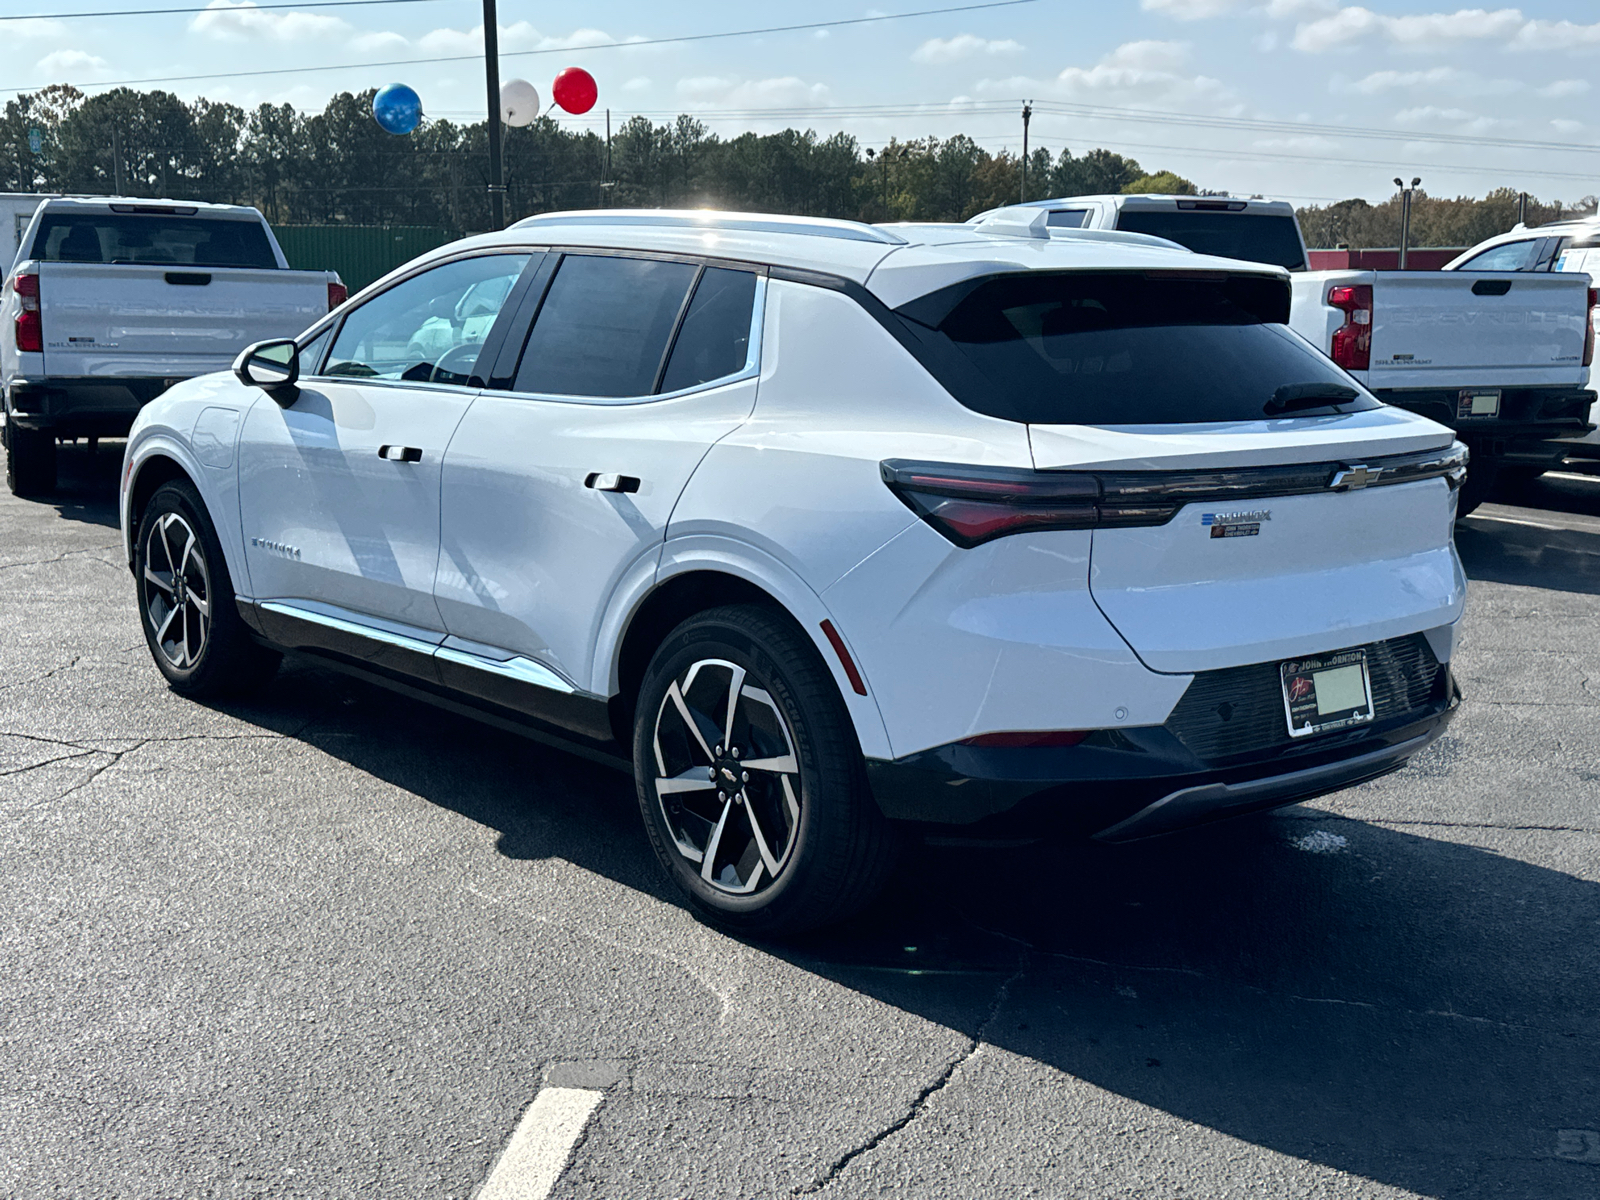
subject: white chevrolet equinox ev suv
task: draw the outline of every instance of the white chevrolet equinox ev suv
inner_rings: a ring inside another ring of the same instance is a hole
[[[1442,733],[1460,699],[1448,666],[1466,589],[1451,529],[1466,454],[1445,427],[1379,402],[1287,327],[1289,280],[1280,268],[1205,257],[1143,234],[1046,229],[1041,209],[1003,209],[975,226],[897,226],[709,212],[617,211],[544,215],[431,252],[356,295],[297,340],[257,344],[228,372],[182,382],[143,409],[129,439],[121,486],[121,521],[142,624],[157,666],[177,691],[198,696],[262,682],[290,650],[632,768],[643,819],[663,866],[698,914],[745,934],[774,934],[840,920],[881,887],[907,828],[1012,829],[1036,820],[1121,841],[1300,800],[1393,771]]]

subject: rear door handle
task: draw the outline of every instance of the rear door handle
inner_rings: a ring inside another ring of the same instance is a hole
[[[419,462],[423,456],[420,448],[385,444],[378,448],[379,457],[389,461],[406,462]]]
[[[588,475],[585,480],[586,487],[599,491],[622,493],[637,493],[642,482],[636,477],[625,475],[595,472]]]

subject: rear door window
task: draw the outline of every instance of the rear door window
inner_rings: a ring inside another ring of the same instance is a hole
[[[700,270],[694,263],[619,256],[569,254],[562,259],[532,326],[514,381],[513,390],[537,394],[614,399],[644,397],[656,392],[670,341]]]
[[[1463,263],[1456,269],[1471,271],[1529,271],[1534,269],[1539,258],[1539,251],[1544,239],[1530,238],[1501,244],[1484,251]]]
[[[116,263],[277,269],[278,264],[263,226],[257,221],[166,215],[61,212],[45,214],[35,235],[31,258],[51,262]]]
[[[743,369],[748,361],[757,276],[752,272],[717,268],[704,269],[673,345],[659,388],[660,392],[675,392],[732,375]]]
[[[1161,237],[1178,243],[1197,253],[1282,266],[1292,270],[1305,268],[1304,252],[1294,218],[1290,214],[1275,215],[1263,213],[1168,210],[1125,208],[1118,215],[1116,228]]]
[[[1297,406],[1282,416],[1373,408],[1378,403],[1330,360],[1286,327],[1289,299],[1286,282],[1271,277],[1193,273],[1076,273],[1028,272],[969,281],[919,299],[896,311],[931,331],[925,364],[963,405],[987,415],[1036,424],[1131,425],[1250,421],[1278,415],[1273,402],[1292,388],[1296,395],[1347,394],[1343,401]]]

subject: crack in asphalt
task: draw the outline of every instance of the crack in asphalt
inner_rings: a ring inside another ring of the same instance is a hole
[[[0,572],[24,567],[46,565],[61,562],[73,557],[84,556],[92,557],[95,552],[118,549],[116,545],[88,547],[63,553],[54,557],[40,560],[28,560],[4,564],[0,564]],[[104,565],[110,566],[114,565],[103,559],[94,559]]]
[[[77,753],[61,755],[50,758],[22,767],[0,771],[0,778],[21,775],[57,763],[72,761],[77,759],[110,752],[94,749],[84,749]]]
[[[895,1135],[909,1126],[921,1116],[933,1098],[950,1085],[962,1067],[973,1060],[987,1043],[987,1034],[997,1020],[1014,984],[1021,980],[1028,970],[1028,955],[1024,953],[1016,971],[999,985],[988,1012],[962,1052],[931,1082],[922,1088],[902,1116],[835,1160],[821,1176],[808,1185],[792,1190],[791,1195],[813,1195],[827,1187],[856,1160],[878,1148]]]
[[[57,674],[72,669],[86,656],[80,654],[74,656],[70,661],[31,678],[13,683],[0,685],[0,691],[33,685],[50,678]]]

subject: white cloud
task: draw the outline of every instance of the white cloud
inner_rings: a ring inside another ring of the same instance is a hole
[[[740,109],[787,108],[825,108],[830,102],[830,90],[825,84],[809,84],[794,76],[753,80],[743,80],[736,77],[705,76],[681,79],[675,88],[680,98],[710,107]]]
[[[1456,107],[1445,108],[1433,105],[1424,105],[1403,110],[1395,114],[1394,120],[1401,125],[1421,125],[1448,126],[1459,132],[1484,133],[1500,127],[1515,125],[1512,121],[1484,116]]]
[[[1197,20],[1224,15],[1234,11],[1240,6],[1241,0],[1141,0],[1141,8],[1147,11],[1157,11],[1181,20]]]
[[[1201,101],[1216,102],[1232,95],[1218,79],[1187,73],[1189,46],[1184,42],[1145,40],[1122,44],[1089,67],[1067,67],[1054,80],[1044,83],[1027,78],[987,79],[978,83],[978,90],[985,94],[1025,95],[1042,92],[1067,97],[1116,97],[1148,104],[1174,105]]]
[[[188,29],[220,40],[239,41],[265,37],[284,42],[320,40],[348,35],[353,27],[337,17],[302,12],[262,11],[253,0],[212,0],[205,10],[192,20]]]
[[[80,77],[85,73],[103,70],[108,65],[104,59],[80,50],[59,50],[45,56],[36,63],[37,70],[48,75],[64,76],[69,75]]]
[[[1563,133],[1576,133],[1584,128],[1583,123],[1575,120],[1560,118],[1550,120],[1551,126]]]
[[[1520,29],[1512,42],[1513,49],[1544,50],[1575,49],[1600,45],[1600,23],[1581,25],[1568,21],[1531,20]]]
[[[1444,51],[1459,43],[1474,41],[1498,42],[1513,49],[1538,50],[1571,49],[1600,46],[1600,23],[1581,25],[1569,21],[1529,20],[1519,8],[1486,9],[1482,8],[1461,9],[1450,13],[1441,12],[1391,16],[1360,6],[1347,6],[1297,26],[1292,44],[1296,49],[1313,54],[1350,46],[1364,40],[1378,38],[1405,49]],[[1286,6],[1296,0],[1282,0],[1286,10],[1281,14],[1273,12],[1280,0],[1273,0],[1268,9],[1269,15],[1289,15]]]
[[[1578,79],[1556,80],[1538,90],[1538,95],[1549,98],[1558,98],[1586,94],[1590,89],[1590,85],[1586,80]]]
[[[1438,67],[1427,70],[1407,71],[1386,70],[1374,72],[1357,81],[1346,83],[1335,83],[1335,90],[1371,95],[1400,88],[1435,87],[1452,82],[1462,77],[1462,73],[1452,68]]]
[[[650,87],[652,82],[649,77],[640,76],[628,79],[622,86],[622,91],[633,92],[637,92],[646,90]]]
[[[1335,0],[1269,0],[1264,9],[1266,16],[1276,19],[1304,17],[1314,13],[1329,13],[1336,12],[1339,6]]]
[[[932,38],[922,43],[912,54],[912,60],[920,63],[940,65],[956,62],[979,54],[997,55],[1021,52],[1023,48],[1021,44],[1011,39],[997,40],[987,40],[971,34],[961,34],[950,38]]]
[[[600,30],[583,28],[561,37],[545,35],[525,20],[509,26],[499,26],[499,46],[502,53],[532,50],[567,49],[576,47],[617,44],[617,39]],[[441,28],[430,31],[417,40],[417,45],[432,55],[481,54],[483,47],[483,26],[479,24],[468,30]]]
[[[350,44],[353,48],[364,53],[393,52],[401,50],[410,46],[409,39],[396,32],[388,31],[361,33],[350,40]]]

